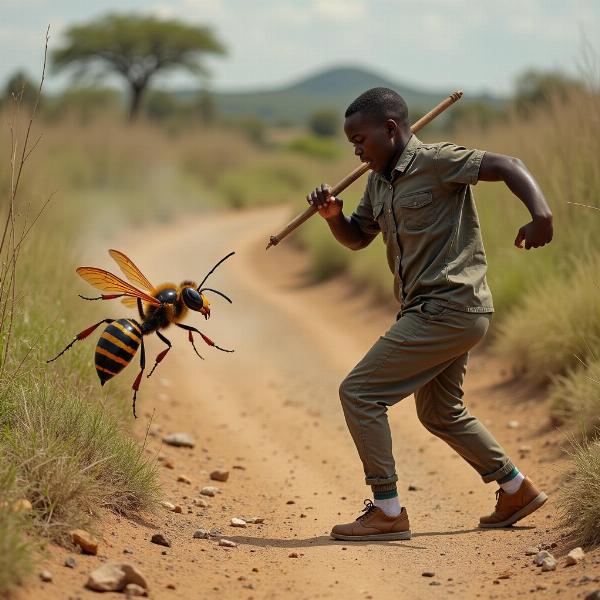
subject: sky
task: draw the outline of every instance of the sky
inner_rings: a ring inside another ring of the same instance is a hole
[[[22,68],[34,79],[41,74],[46,26],[50,25],[50,49],[59,47],[64,40],[63,34],[70,25],[84,23],[110,12],[151,14],[210,26],[228,49],[227,57],[207,59],[206,63],[212,73],[210,87],[218,90],[268,88],[281,86],[323,69],[337,65],[358,65],[374,70],[394,81],[433,91],[460,88],[473,93],[510,94],[517,75],[528,69],[559,69],[576,75],[586,54],[600,57],[600,0],[234,0],[96,0],[89,2],[78,0],[0,0],[0,85],[4,85],[10,75]],[[186,75],[175,73],[157,82],[166,87],[193,87],[197,81]],[[45,85],[48,91],[58,90],[70,84],[71,78],[49,71]]]

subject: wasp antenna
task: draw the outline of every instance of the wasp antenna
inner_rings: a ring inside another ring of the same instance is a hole
[[[199,285],[196,291],[200,291],[200,289],[205,282],[208,278],[217,268],[217,267],[230,257],[235,254],[234,250],[227,255],[215,264],[215,265],[208,273]]]
[[[198,290],[199,292],[200,293],[204,291],[211,291],[221,296],[225,299],[230,303],[232,303],[232,300],[226,295],[218,290],[211,288],[203,288]]]

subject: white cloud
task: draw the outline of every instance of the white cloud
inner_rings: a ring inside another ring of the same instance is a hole
[[[356,21],[366,17],[368,13],[366,3],[362,0],[313,0],[312,9],[317,16],[327,18],[337,22],[344,21]]]

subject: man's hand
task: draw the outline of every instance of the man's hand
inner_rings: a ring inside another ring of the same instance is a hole
[[[552,217],[550,217],[536,218],[529,223],[520,228],[514,243],[516,247],[523,248],[523,243],[526,250],[543,246],[551,241],[553,236],[553,230]]]
[[[324,183],[319,187],[305,197],[310,205],[316,206],[320,215],[327,220],[337,216],[342,213],[343,202],[331,195],[331,187]]]

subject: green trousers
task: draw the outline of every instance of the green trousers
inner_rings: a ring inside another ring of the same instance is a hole
[[[387,416],[387,408],[414,393],[418,418],[429,431],[446,442],[480,474],[484,482],[496,481],[511,472],[514,466],[501,446],[479,420],[470,414],[462,401],[463,393],[462,387],[468,359],[468,353],[486,334],[491,318],[491,313],[470,313],[453,310],[431,302],[426,302],[403,312],[392,326],[374,345],[340,385],[340,397],[347,424],[363,464],[367,484],[376,492],[394,489],[397,477],[392,449],[392,439]]]

